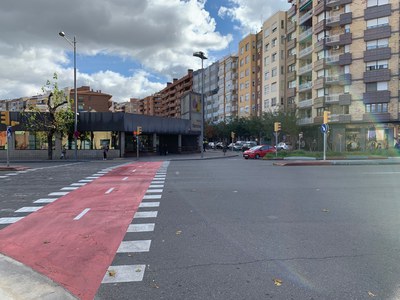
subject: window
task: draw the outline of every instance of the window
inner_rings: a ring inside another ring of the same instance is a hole
[[[268,71],[264,73],[264,79],[267,80],[270,78],[270,75]]]
[[[240,73],[240,78],[243,78],[244,76],[244,72],[242,70]]]
[[[347,105],[343,105],[345,106],[341,106],[342,110],[342,114],[349,114],[349,106]]]
[[[266,44],[265,45],[265,49],[263,50],[268,51],[269,49],[269,43],[268,43]]]
[[[265,99],[267,100],[264,100],[264,107],[269,107],[270,100],[269,99]]]
[[[281,29],[284,29],[284,20],[281,20]]]
[[[264,36],[267,37],[269,36],[270,30],[268,27],[264,29]]]
[[[264,59],[264,66],[270,65],[269,64],[269,56],[266,56]]]
[[[276,92],[277,88],[277,83],[275,82],[271,84],[271,92]]]
[[[382,91],[387,90],[388,90],[388,82],[374,82],[370,83],[367,83],[366,86],[366,92]]]
[[[268,95],[269,93],[269,85],[268,84],[264,86],[264,95]]]
[[[288,88],[295,88],[296,86],[296,80],[295,80],[288,82]]]
[[[245,51],[248,51],[249,49],[249,43],[246,43],[245,47]]]
[[[382,5],[388,4],[389,2],[389,0],[368,0],[367,3],[367,7],[377,6]]]
[[[249,87],[249,81],[246,81],[245,84],[245,88],[248,89]]]
[[[380,61],[376,61],[368,62],[366,64],[366,69],[367,71],[381,69],[387,69],[388,67],[388,61],[386,60],[378,60]]]
[[[244,88],[244,83],[240,83],[240,90],[243,90]]]
[[[271,58],[273,63],[274,62],[275,62],[277,57],[277,53],[273,53],[275,54],[272,54]]]
[[[249,69],[246,69],[245,72],[245,76],[249,76]]]
[[[242,58],[240,61],[240,66],[243,66],[244,64],[244,60]]]
[[[344,7],[344,12],[347,13],[351,12],[350,5],[348,4],[347,3]]]
[[[272,39],[271,43],[273,48],[274,46],[275,48],[276,44],[277,38],[273,38],[275,39]]]
[[[246,56],[245,59],[245,64],[248,64],[249,62],[249,56]]]
[[[323,78],[324,76],[324,70],[321,70],[317,71],[317,78]]]
[[[365,106],[367,114],[368,113],[379,113],[388,112],[388,103],[374,103],[370,104],[366,104]]]
[[[296,71],[296,64],[292,64],[288,66],[288,72],[292,72]]]
[[[345,28],[345,33],[350,33],[350,25],[348,24],[346,24],[344,28]]]
[[[271,76],[273,77],[277,76],[277,68],[276,67],[272,69],[271,72]]]
[[[272,25],[272,33],[276,32],[277,28],[277,22],[274,22]]]
[[[318,108],[316,109],[317,115],[318,116],[323,116],[324,108]]]
[[[350,85],[345,85],[344,88],[344,93],[347,94],[350,92]]]
[[[276,106],[276,97],[273,97],[271,100],[271,106]]]
[[[295,55],[296,55],[296,48],[295,47],[291,49],[288,51],[288,56]]]
[[[323,49],[321,52],[320,50],[317,54],[317,59],[320,60],[324,58],[325,56],[325,52]]]
[[[324,20],[325,18],[325,12],[322,13],[317,16],[317,22],[320,22]]]
[[[244,48],[242,46],[240,49],[240,54],[243,54],[244,52]]]
[[[388,47],[389,42],[388,38],[384,38],[386,39],[381,39],[369,41],[367,43],[367,50],[375,49],[380,48]]]
[[[245,99],[246,102],[249,101],[249,94],[247,93],[246,92]]]
[[[387,17],[380,17],[382,18],[370,19],[372,20],[367,20],[367,29],[379,27],[388,25],[389,23],[389,18]]]
[[[317,92],[317,97],[324,97],[325,96],[325,92],[323,88],[322,89],[318,89]]]
[[[325,32],[323,31],[317,34],[317,41],[319,41],[323,40],[325,36]]]

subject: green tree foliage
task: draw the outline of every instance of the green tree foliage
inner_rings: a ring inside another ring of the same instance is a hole
[[[48,154],[48,159],[51,160],[53,156],[53,138],[56,133],[63,137],[64,135],[71,134],[73,130],[74,120],[74,113],[71,108],[73,100],[71,100],[65,95],[64,91],[59,89],[57,81],[58,77],[55,72],[53,76],[53,81],[48,80],[42,88],[42,92],[49,95],[47,103],[47,113],[41,113],[37,107],[28,107],[23,116],[26,121],[25,125],[29,131],[43,131],[47,134]]]

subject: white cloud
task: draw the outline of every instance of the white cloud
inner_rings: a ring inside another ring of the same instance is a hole
[[[286,10],[291,7],[286,0],[240,0],[229,0],[231,5],[229,7],[223,6],[220,8],[218,13],[221,18],[229,17],[233,21],[237,21],[240,25],[240,29],[243,35],[247,35],[249,33],[256,33],[261,29],[263,22],[276,12],[280,10]]]
[[[191,55],[195,51],[201,50],[207,52],[225,49],[232,39],[232,35],[222,35],[216,31],[216,22],[204,8],[204,1],[188,0],[184,1],[174,0],[71,0],[67,1],[61,0],[2,0],[0,15],[0,86],[0,99],[21,97],[38,94],[41,87],[56,71],[59,75],[59,86],[71,86],[72,69],[66,53],[73,49],[57,35],[60,30],[64,31],[71,37],[76,34],[78,55],[84,57],[98,54],[119,56],[134,61],[138,68],[130,73],[117,70],[97,70],[92,74],[78,73],[78,85],[90,84],[93,89],[98,89],[113,95],[115,99],[126,100],[130,97],[143,97],[164,87],[166,82],[160,83],[153,78],[152,73],[168,80],[185,75],[188,68],[198,67],[198,61]],[[126,70],[133,69],[130,65]]]

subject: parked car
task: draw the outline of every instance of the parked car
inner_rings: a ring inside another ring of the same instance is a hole
[[[245,151],[255,146],[257,146],[257,142],[253,141],[249,141],[245,142],[242,146],[241,150],[244,151]]]
[[[241,151],[242,147],[243,146],[245,142],[243,141],[237,141],[233,146],[233,150],[236,151]]]
[[[251,158],[256,159],[264,157],[267,153],[275,153],[276,151],[275,147],[270,145],[260,145],[253,147],[243,152],[243,156],[246,160],[247,159]]]
[[[208,148],[211,149],[215,149],[215,143],[213,142],[209,142],[208,144]]]
[[[292,149],[291,145],[288,144],[284,142],[279,142],[281,143],[278,143],[277,148],[278,152],[280,150],[290,150]]]

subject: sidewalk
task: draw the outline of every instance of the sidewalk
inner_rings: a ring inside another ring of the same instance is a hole
[[[317,160],[312,158],[306,157],[290,157],[283,160],[275,161],[272,165],[279,166],[310,166],[343,165],[393,165],[400,164],[400,157],[376,158],[371,158],[349,159]]]

